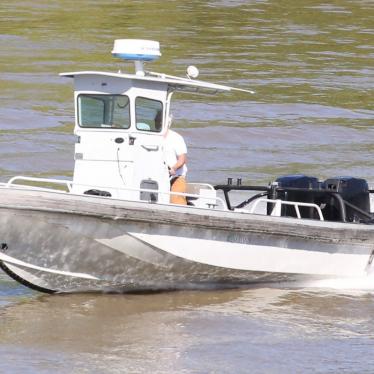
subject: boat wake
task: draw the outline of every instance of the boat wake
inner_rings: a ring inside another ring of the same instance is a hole
[[[343,290],[352,291],[356,290],[358,291],[362,290],[363,291],[374,291],[374,275],[368,275],[370,276],[351,278],[333,278],[321,280],[315,280],[306,282],[298,286],[309,288],[316,288],[338,290]]]

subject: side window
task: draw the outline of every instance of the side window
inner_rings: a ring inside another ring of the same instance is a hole
[[[151,132],[161,132],[162,128],[162,119],[163,107],[162,102],[150,99],[139,97],[137,97],[135,102],[136,110],[136,129]]]
[[[78,96],[78,112],[79,124],[81,127],[96,128],[119,128],[128,129],[130,126],[130,121],[129,98],[124,95],[82,94]]]

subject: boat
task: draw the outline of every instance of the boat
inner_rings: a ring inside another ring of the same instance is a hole
[[[236,287],[253,284],[306,281],[319,279],[370,277],[373,271],[374,248],[373,193],[365,179],[343,176],[322,180],[306,175],[292,175],[280,176],[266,186],[246,185],[239,179],[228,178],[224,184],[188,183],[186,193],[178,193],[186,197],[188,205],[170,204],[170,173],[164,161],[163,144],[164,135],[170,125],[172,94],[181,91],[199,94],[239,91],[250,95],[253,91],[198,80],[198,68],[188,66],[186,78],[145,70],[145,63],[150,63],[161,56],[159,42],[146,40],[119,39],[114,42],[113,57],[135,62],[135,73],[90,71],[68,72],[59,75],[74,79],[75,127],[74,173],[72,180],[16,176],[0,185],[0,268],[12,278],[27,287],[46,293],[95,291],[102,292],[129,292],[226,287]],[[162,127],[156,126],[156,115],[162,113]],[[246,197],[239,203],[233,203],[235,194]]]

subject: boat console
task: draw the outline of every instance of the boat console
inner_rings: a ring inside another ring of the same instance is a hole
[[[120,39],[115,40],[112,55],[117,58],[134,63],[136,73],[86,71],[65,73],[59,75],[74,79],[75,125],[74,131],[77,141],[75,145],[75,165],[71,193],[104,196],[126,200],[170,203],[170,184],[168,168],[164,161],[163,146],[163,138],[170,125],[170,108],[172,95],[176,91],[209,92],[241,90],[231,87],[195,80],[198,75],[198,69],[190,65],[187,69],[187,79],[144,70],[144,64],[158,59],[161,55],[159,42],[147,40]],[[202,186],[198,192],[202,192],[202,198],[195,198],[194,205],[206,207],[206,194],[210,198],[216,198],[216,190]],[[196,185],[189,188],[196,191]]]
[[[87,72],[66,73],[62,76],[73,77],[75,86],[75,127],[74,132],[78,140],[75,146],[75,162],[72,193],[106,196],[123,199],[167,202],[169,198],[166,194],[169,190],[169,174],[163,159],[162,141],[167,128],[166,124],[169,113],[168,90],[167,83],[151,80],[145,82],[144,61],[151,62],[160,57],[159,43],[152,40],[115,40],[112,55],[126,61],[135,62],[135,75],[117,73]],[[158,191],[153,193],[139,191],[143,188]]]

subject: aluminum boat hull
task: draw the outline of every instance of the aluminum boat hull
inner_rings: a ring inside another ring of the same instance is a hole
[[[116,200],[102,197],[85,196],[20,188],[0,188],[0,264],[3,270],[18,281],[32,288],[46,292],[110,291],[117,292],[195,288],[230,287],[257,282],[274,282],[332,278],[353,278],[371,275],[374,252],[374,226],[256,215],[233,212]]]

